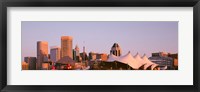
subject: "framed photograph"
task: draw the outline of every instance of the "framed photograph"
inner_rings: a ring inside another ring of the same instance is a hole
[[[8,0],[6,1],[1,1],[0,22],[1,41],[0,50],[1,53],[0,58],[1,66],[0,70],[1,76],[0,84],[1,91],[42,91],[73,91],[77,92],[82,91],[138,91],[145,92],[149,91],[180,92],[184,92],[199,91],[199,43],[199,15],[200,5],[199,0],[150,0],[101,0],[52,0],[41,1],[39,0]]]

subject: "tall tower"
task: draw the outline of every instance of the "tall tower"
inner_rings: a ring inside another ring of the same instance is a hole
[[[52,47],[50,51],[50,58],[52,62],[57,62],[60,58],[61,48],[59,47]]]
[[[42,67],[42,62],[44,62],[48,57],[48,42],[44,41],[38,41],[37,44],[37,65],[36,65],[38,70],[40,70]]]
[[[73,60],[77,61],[81,60],[79,59],[80,57],[79,48],[77,44],[75,47],[75,49],[73,49]]]
[[[86,59],[86,57],[85,46],[83,46],[83,57],[82,58],[84,62]]]
[[[78,45],[75,46],[76,56],[80,56],[80,52],[78,51],[80,51]]]
[[[122,51],[120,47],[117,43],[114,43],[114,44],[111,49],[110,52],[110,54],[112,54],[116,56],[121,56]]]
[[[61,39],[61,58],[65,56],[68,56],[73,59],[72,46],[72,42],[73,38],[70,36],[62,36]]]

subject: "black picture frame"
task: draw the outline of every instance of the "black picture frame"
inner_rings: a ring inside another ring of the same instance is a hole
[[[200,0],[1,0],[0,3],[0,40],[0,75],[0,90],[3,92],[33,92],[37,91],[46,92],[53,92],[64,91],[75,92],[94,91],[101,92],[99,91],[108,92],[114,91],[117,92],[151,92],[199,92],[200,90],[199,79],[200,75],[199,71],[199,51],[200,19]],[[111,85],[108,86],[104,85],[89,85],[85,86],[81,85],[74,86],[70,85],[63,86],[59,85],[54,85],[50,86],[46,85],[38,86],[40,85],[7,85],[7,7],[70,7],[68,6],[73,7],[193,7],[193,46],[193,63],[194,61],[193,67],[194,65],[193,72],[193,84],[195,85],[139,85],[121,85],[117,86]]]

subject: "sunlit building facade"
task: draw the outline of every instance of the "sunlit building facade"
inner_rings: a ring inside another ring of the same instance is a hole
[[[73,42],[73,38],[70,36],[62,36],[61,39],[61,58],[67,56],[68,56],[73,59],[72,45],[73,44],[72,40]]]
[[[98,53],[90,52],[89,55],[89,60],[92,61],[96,61],[94,60],[101,61],[107,61],[108,57],[108,55],[104,53]]]
[[[107,61],[108,57],[108,55],[104,53],[100,53],[96,55],[96,59],[99,60],[103,61]]]
[[[42,62],[46,61],[47,59],[48,61],[48,42],[44,41],[38,41],[37,44],[37,62],[36,66],[38,67],[36,67],[39,71],[42,67]]]
[[[22,70],[28,70],[28,62],[27,64],[24,60],[22,63]]]

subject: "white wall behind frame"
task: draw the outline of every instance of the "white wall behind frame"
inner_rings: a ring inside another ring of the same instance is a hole
[[[8,10],[8,42],[7,67],[8,85],[193,85],[193,7],[100,7],[83,7],[56,7],[58,8],[49,7],[43,8],[45,7],[9,7]],[[21,71],[21,21],[179,21],[178,43],[179,65],[179,70],[175,71],[139,71],[102,71],[63,71],[62,70],[56,71],[37,71]]]

